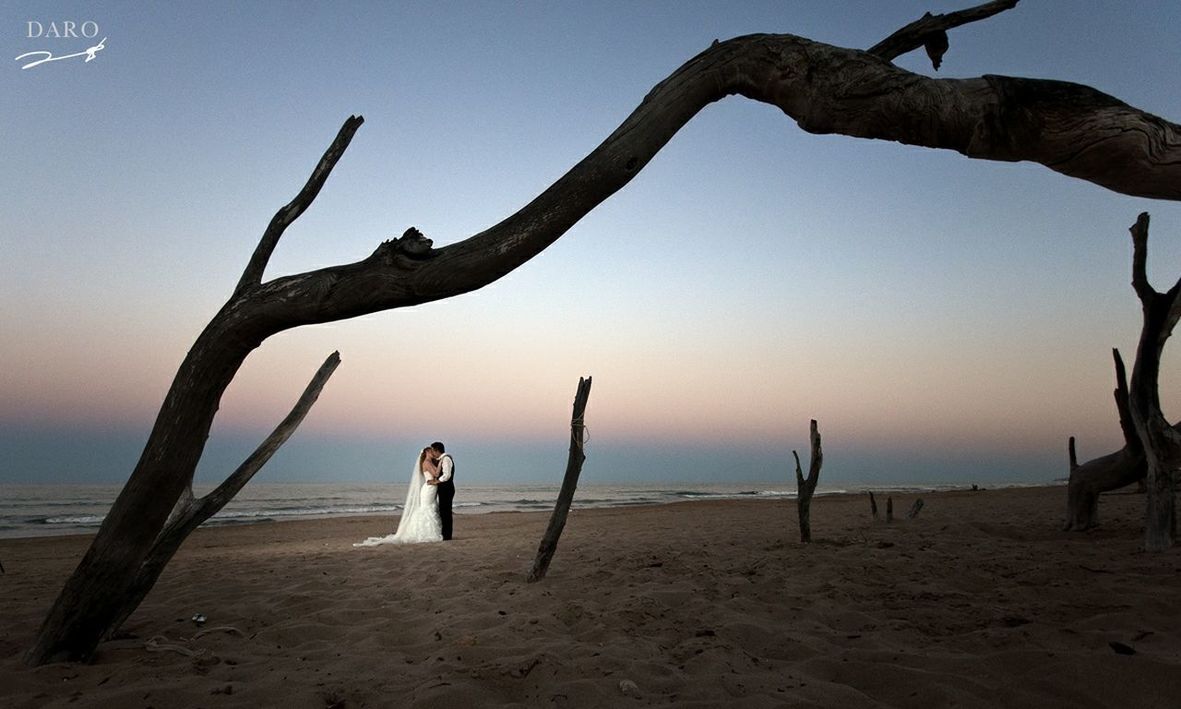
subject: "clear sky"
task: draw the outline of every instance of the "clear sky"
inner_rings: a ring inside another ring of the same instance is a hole
[[[494,285],[455,299],[279,334],[252,355],[222,402],[201,479],[227,473],[286,412],[323,359],[337,349],[344,360],[307,421],[259,480],[401,480],[416,447],[438,438],[448,442],[469,482],[560,480],[571,405],[579,375],[594,375],[586,480],[791,480],[790,451],[807,449],[808,419],[817,418],[825,440],[827,481],[1046,481],[1066,475],[1066,438],[1076,434],[1083,459],[1121,446],[1111,395],[1113,345],[1132,358],[1139,326],[1127,230],[1141,210],[1153,214],[1149,273],[1163,290],[1181,274],[1181,206],[1118,195],[1034,165],[975,161],[947,152],[803,132],[776,108],[733,97],[706,108],[634,180],[538,257]],[[356,260],[413,224],[441,245],[463,239],[514,212],[599,144],[659,80],[714,40],[754,32],[784,32],[863,49],[925,12],[961,9],[974,1],[587,2],[5,2],[0,7],[0,363],[0,481],[123,481],[133,465],[177,366],[200,329],[226,300],[271,215],[297,192],[346,117],[359,113],[367,119],[313,207],[287,232],[269,266],[268,278]],[[953,31],[940,76],[1007,74],[1083,82],[1173,121],[1181,118],[1176,76],[1181,3],[1024,1],[1014,11]],[[14,57],[29,51],[79,52],[94,40],[29,36],[29,23],[95,22],[105,46],[91,63],[75,57],[22,71]],[[1166,352],[1163,396],[1169,415],[1178,356]],[[920,51],[897,60],[909,70],[934,74]]]

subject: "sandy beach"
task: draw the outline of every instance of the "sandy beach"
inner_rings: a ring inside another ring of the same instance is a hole
[[[27,670],[19,659],[48,606],[87,546],[87,536],[0,541],[0,705],[8,707],[398,707],[547,706],[1088,707],[1175,707],[1181,704],[1181,549],[1155,556],[1139,551],[1142,495],[1108,494],[1101,502],[1102,528],[1086,535],[1061,533],[1064,487],[925,494],[926,507],[915,520],[873,521],[864,495],[817,498],[812,509],[814,544],[799,544],[794,502],[748,500],[573,511],[547,579],[535,585],[523,580],[549,515],[516,513],[459,516],[455,541],[440,544],[353,549],[352,542],[393,529],[392,518],[353,518],[200,529],[191,537],[117,640],[103,644],[92,665],[58,664]],[[895,509],[906,510],[914,498],[896,498]],[[199,612],[208,618],[202,627],[190,620]]]

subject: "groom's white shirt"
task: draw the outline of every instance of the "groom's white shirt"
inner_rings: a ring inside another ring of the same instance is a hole
[[[446,482],[451,480],[453,469],[453,461],[450,455],[444,454],[440,459],[440,475],[438,479],[439,482]]]

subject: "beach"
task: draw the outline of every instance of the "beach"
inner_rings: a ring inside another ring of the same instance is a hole
[[[1152,556],[1141,551],[1142,494],[1103,495],[1100,528],[1087,534],[1062,533],[1065,487],[923,493],[925,506],[914,520],[903,515],[917,495],[896,495],[894,522],[871,519],[866,495],[817,497],[811,511],[814,544],[800,545],[794,500],[742,499],[572,511],[547,578],[532,585],[524,581],[549,515],[539,511],[457,516],[455,540],[439,544],[353,548],[352,543],[396,527],[394,516],[355,517],[202,528],[191,536],[117,639],[103,644],[93,662],[26,668],[20,660],[47,609],[90,542],[88,535],[0,540],[0,705],[7,707],[314,707],[633,706],[998,707],[1176,707],[1181,699],[1181,548]]]

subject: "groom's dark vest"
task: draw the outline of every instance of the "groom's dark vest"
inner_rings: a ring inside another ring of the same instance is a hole
[[[455,473],[456,468],[454,458],[449,455],[445,456],[451,459],[452,469],[450,478],[446,481],[438,483],[441,487],[445,485],[454,487]]]
[[[438,483],[438,500],[443,540],[452,540],[453,519],[452,512],[452,502],[455,495],[454,477],[455,473],[455,462],[451,457],[452,475],[447,481]]]

